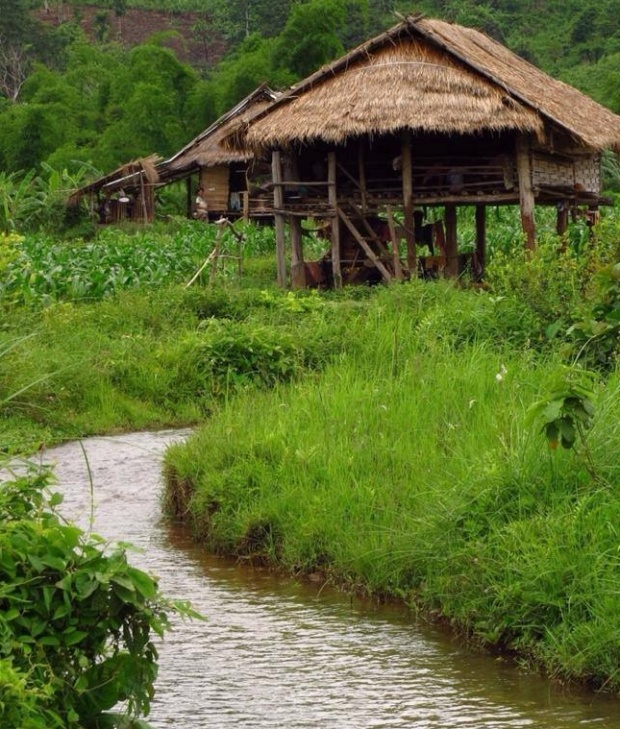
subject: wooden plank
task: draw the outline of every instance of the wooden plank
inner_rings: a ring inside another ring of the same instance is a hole
[[[283,214],[277,213],[274,215],[276,246],[277,280],[279,287],[286,288],[287,283],[286,264],[286,249],[285,220]],[[272,151],[272,176],[274,183],[278,183],[282,181],[282,173],[281,154],[279,150]],[[284,201],[283,187],[279,185],[274,185],[273,193],[274,199],[274,210],[282,209]]]
[[[527,249],[532,250],[536,247],[535,220],[535,200],[532,182],[532,174],[530,154],[531,153],[530,140],[524,135],[521,134],[517,136],[516,148],[517,168],[522,228],[526,236],[525,245]]]
[[[328,152],[328,195],[329,203],[334,215],[332,219],[331,232],[331,249],[332,267],[334,287],[338,289],[342,288],[342,272],[340,252],[340,232],[339,219],[337,214],[338,208],[337,185],[337,160],[335,151]]]
[[[409,271],[412,276],[416,276],[417,264],[416,244],[414,231],[413,200],[413,175],[412,166],[411,133],[405,130],[402,135],[401,140],[402,176],[402,187],[404,214],[404,222],[405,234],[407,245],[407,259]]]
[[[359,232],[346,214],[339,207],[337,211],[339,218],[344,222],[346,226],[368,256],[375,266],[380,272],[384,280],[388,283],[393,279],[390,273],[369,246],[367,242]]]

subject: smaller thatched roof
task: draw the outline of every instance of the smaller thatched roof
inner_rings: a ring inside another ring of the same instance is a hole
[[[159,166],[162,178],[177,179],[200,167],[209,167],[237,162],[246,162],[254,157],[254,152],[248,148],[227,149],[222,143],[230,132],[231,125],[238,123],[248,123],[271,104],[279,95],[263,84],[217,120],[178,152]]]
[[[543,138],[548,124],[558,127],[583,146],[596,150],[612,147],[620,148],[620,118],[577,90],[549,76],[479,31],[442,21],[416,17],[410,18],[352,51],[294,86],[242,129],[239,124],[227,143],[260,149],[287,146],[292,143],[324,142],[338,144],[353,136],[394,133],[405,129],[425,133],[454,134],[496,133],[504,131],[521,131]]]
[[[103,176],[71,193],[68,203],[73,205],[85,196],[101,192],[108,196],[121,190],[129,191],[139,187],[143,184],[156,185],[160,180],[158,169],[158,164],[162,161],[160,156],[153,155],[135,160],[121,166],[112,172]]]

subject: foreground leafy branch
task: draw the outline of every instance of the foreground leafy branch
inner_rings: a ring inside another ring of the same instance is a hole
[[[0,728],[34,729],[147,726],[137,718],[148,715],[157,673],[157,651],[154,641],[170,628],[168,613],[174,612],[197,617],[186,604],[168,601],[160,595],[156,579],[129,564],[123,547],[108,551],[101,538],[87,535],[75,525],[63,521],[56,510],[63,497],[49,492],[50,470],[30,470],[0,484],[0,707]],[[110,711],[122,701],[125,708],[121,714]]]

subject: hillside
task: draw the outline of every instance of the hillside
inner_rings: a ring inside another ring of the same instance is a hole
[[[35,17],[46,25],[57,27],[63,23],[77,22],[91,41],[98,41],[104,36],[106,41],[119,42],[128,47],[139,45],[155,35],[160,34],[165,37],[161,44],[173,50],[179,59],[197,68],[213,67],[221,58],[227,49],[226,41],[208,22],[205,13],[189,12],[171,12],[163,10],[153,10],[137,8],[128,8],[122,16],[118,16],[108,8],[93,6],[85,6],[75,9],[67,5],[52,8],[48,5],[47,9],[42,8],[36,12]]]

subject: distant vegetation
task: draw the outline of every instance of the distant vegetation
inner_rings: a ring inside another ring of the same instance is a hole
[[[271,0],[140,0],[113,0],[97,3],[32,0],[0,0],[0,169],[7,173],[46,174],[41,165],[75,174],[85,163],[106,172],[129,160],[152,153],[169,156],[263,81],[281,89],[396,21],[394,9],[403,13],[419,11],[481,29],[545,70],[573,84],[616,111],[620,111],[620,0],[551,2],[495,0],[482,3],[465,0],[420,0],[398,3],[391,0],[309,0],[302,2]],[[175,18],[184,13],[195,13],[191,33],[204,47],[204,62],[193,68],[181,62],[165,44],[166,34],[158,34],[139,47],[127,48],[112,40],[108,29],[134,8],[170,13],[170,33],[175,34]],[[79,25],[84,7],[97,8],[91,35],[87,39]],[[67,19],[60,26],[44,25],[31,12],[46,6],[49,14]],[[208,61],[215,38],[228,42],[228,54],[218,62]]]

